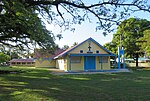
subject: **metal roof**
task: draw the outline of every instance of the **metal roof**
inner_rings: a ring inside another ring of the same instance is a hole
[[[35,62],[35,60],[33,59],[13,59],[8,62]]]

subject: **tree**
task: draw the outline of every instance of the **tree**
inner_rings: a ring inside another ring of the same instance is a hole
[[[11,59],[18,59],[22,57],[20,57],[18,52],[12,51],[14,52],[8,52],[10,55]]]
[[[55,47],[53,33],[47,30],[46,30],[45,26],[41,19],[38,15],[40,14],[44,19],[50,23],[52,23],[56,24],[65,29],[69,29],[73,31],[74,31],[74,28],[70,27],[71,24],[80,24],[85,21],[87,20],[90,22],[92,21],[91,16],[95,16],[97,20],[96,23],[97,24],[96,29],[99,30],[103,29],[104,31],[103,35],[107,35],[106,31],[107,32],[113,31],[113,25],[119,24],[121,20],[127,17],[132,13],[136,11],[143,11],[150,12],[150,8],[149,5],[148,0],[135,0],[131,1],[119,0],[100,0],[96,2],[92,2],[92,4],[86,3],[85,1],[79,0],[11,0],[2,0],[0,3],[0,26],[1,24],[0,31],[0,44],[3,45],[7,45],[23,47],[27,47],[31,44],[35,44],[36,43],[44,48],[48,48],[53,49],[51,48]]]
[[[20,50],[20,48],[18,47],[6,47],[8,46],[2,47],[1,45],[0,49],[0,53],[1,52],[5,54],[10,56],[11,58],[12,59],[25,58],[33,57],[33,55],[29,49],[24,50]]]
[[[140,51],[144,53],[145,53],[145,55],[149,57],[150,55],[150,30],[145,30],[144,32],[144,36],[138,39],[140,40],[138,40],[140,47]]]
[[[107,49],[111,51],[112,53],[117,54],[116,52],[117,52],[116,44],[115,44],[111,42],[104,44],[103,46]]]
[[[8,1],[10,0],[3,0],[2,2],[1,0],[0,6],[1,10],[0,11],[0,26],[1,24],[0,31],[0,45],[4,45],[10,47],[18,47],[21,49],[26,49],[31,48],[28,46],[37,44],[45,49],[48,48],[52,48],[55,46],[53,36],[53,34],[45,28],[44,24],[38,16],[38,13],[36,13],[35,8],[38,8],[36,7],[25,7],[25,4],[22,2],[18,0]]]
[[[5,54],[1,52],[0,53],[0,65],[5,62],[8,62],[10,60],[10,56]]]
[[[115,54],[116,52],[117,54],[117,48],[123,46],[125,51],[125,56],[128,57],[132,58],[136,58],[137,64],[138,62],[138,56],[144,53],[142,52],[140,52],[140,45],[138,44],[139,42],[139,38],[143,37],[144,34],[143,34],[145,30],[150,29],[150,21],[144,20],[146,19],[131,18],[126,20],[125,20],[118,26],[116,34],[115,33],[112,41],[112,44],[115,45],[115,49],[113,50],[116,50]]]
[[[78,45],[78,43],[76,42],[74,42],[73,45],[74,46]]]
[[[4,46],[0,46],[0,52],[5,52],[5,47]]]
[[[114,36],[114,37],[112,42],[118,46],[121,44],[124,48],[125,49],[126,57],[131,57],[137,52],[139,52],[140,48],[138,44],[137,43],[139,38],[142,37],[143,37],[144,34],[143,33],[145,30],[150,29],[150,21],[144,20],[146,19],[131,18],[126,20],[125,20],[120,24],[116,33]]]
[[[66,50],[70,47],[68,45],[64,45],[62,49],[65,50]]]

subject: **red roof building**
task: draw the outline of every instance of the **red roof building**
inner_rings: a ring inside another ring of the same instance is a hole
[[[12,66],[35,66],[35,60],[33,59],[13,59],[9,61],[11,67]]]
[[[55,53],[52,53],[46,52],[41,49],[35,49],[34,52],[34,57],[36,61],[35,62],[35,67],[55,67],[56,65],[56,61],[54,60],[54,56],[55,57],[59,54],[63,52],[65,50],[59,49],[57,49],[53,52]]]

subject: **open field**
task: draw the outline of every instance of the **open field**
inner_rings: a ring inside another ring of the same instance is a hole
[[[149,101],[150,99],[150,70],[139,70],[128,73],[98,74],[75,75],[54,75],[50,74],[50,71],[46,68],[32,68],[20,67],[22,68],[14,67],[10,68],[6,67],[0,67],[0,70],[11,70],[9,69],[23,71],[22,73],[12,74],[0,74],[0,101]]]

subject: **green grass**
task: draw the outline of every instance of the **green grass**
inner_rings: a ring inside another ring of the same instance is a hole
[[[10,67],[12,68],[7,67],[8,71],[10,69],[17,70],[21,70],[28,71],[18,74],[0,74],[0,101],[149,101],[150,97],[150,70],[145,70],[135,71],[131,73],[101,74],[97,74],[75,75],[60,75],[62,76],[54,75],[50,74],[50,71],[46,68],[27,68]],[[1,71],[4,67],[0,67]]]

